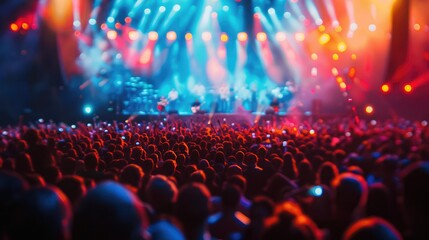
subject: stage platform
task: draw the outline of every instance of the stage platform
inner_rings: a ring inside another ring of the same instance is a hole
[[[106,121],[114,121],[112,120],[121,121],[145,122],[164,121],[181,121],[187,123],[189,122],[208,123],[212,122],[213,124],[224,123],[231,124],[235,123],[240,124],[264,124],[268,123],[279,124],[283,122],[295,122],[309,120],[316,118],[316,116],[301,114],[286,114],[282,113],[278,114],[252,113],[242,112],[244,113],[208,113],[186,114],[179,114],[175,113],[171,114],[141,114],[125,115],[105,117],[100,117],[101,120]]]

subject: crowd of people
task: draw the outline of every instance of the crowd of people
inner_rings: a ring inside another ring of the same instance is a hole
[[[426,122],[415,122],[398,119],[380,122],[351,119],[332,118],[323,120],[295,122],[286,120],[277,124],[219,123],[168,121],[110,123],[102,122],[74,125],[42,123],[6,127],[1,129],[0,146],[0,239],[230,239],[427,239],[429,235],[429,129]]]

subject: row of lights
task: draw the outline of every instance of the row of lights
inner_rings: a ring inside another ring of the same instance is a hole
[[[21,22],[23,23],[14,23],[10,24],[10,27],[11,31],[16,32],[21,31],[19,30],[23,30],[26,31],[30,29],[30,24],[26,22]]]
[[[132,30],[128,32],[128,38],[133,41],[136,40],[140,37],[140,33],[136,30]],[[256,39],[261,42],[264,42],[269,38],[265,32],[258,32],[256,35]],[[238,32],[237,36],[238,41],[243,42],[248,41],[248,34],[245,32]],[[168,41],[175,41],[177,38],[177,33],[174,31],[170,31],[165,34]],[[118,36],[117,31],[113,30],[108,30],[106,34],[107,34],[107,38],[111,40],[115,40]],[[147,34],[149,40],[155,41],[159,39],[159,35],[156,31],[152,31]],[[202,40],[207,41],[212,40],[212,33],[208,32],[203,32],[201,35]],[[286,33],[278,32],[275,36],[276,40],[281,41],[286,41]],[[229,40],[229,36],[225,33],[220,34],[220,39],[222,42],[226,42]],[[190,33],[185,33],[185,40],[192,40],[194,35]]]
[[[381,87],[381,91],[384,93],[388,93],[392,90],[391,89],[390,85],[386,84],[383,84]],[[413,89],[412,85],[410,84],[405,84],[403,87],[403,91],[406,93],[411,93]]]

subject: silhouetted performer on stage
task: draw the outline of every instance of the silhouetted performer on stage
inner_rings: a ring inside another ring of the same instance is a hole
[[[200,113],[201,111],[201,104],[197,98],[192,104],[191,106],[191,110],[193,114]]]

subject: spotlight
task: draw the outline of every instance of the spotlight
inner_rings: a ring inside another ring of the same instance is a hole
[[[109,30],[107,33],[107,38],[111,40],[115,40],[117,37],[117,32],[113,30]]]
[[[19,30],[19,26],[15,23],[13,23],[10,25],[10,29],[14,32],[17,32]]]
[[[267,40],[267,36],[266,33],[262,32],[258,32],[257,35],[257,40],[261,42],[263,42]]]
[[[329,34],[325,33],[323,34],[319,37],[319,42],[322,46],[323,45],[327,44],[330,40],[331,38]]]
[[[160,14],[161,13],[165,12],[166,9],[165,6],[161,6],[159,9]]]
[[[373,106],[369,105],[368,104],[365,108],[365,112],[368,114],[372,114],[374,111],[374,110]]]
[[[376,31],[376,25],[374,24],[370,24],[368,27],[369,31],[373,32]]]
[[[247,41],[248,37],[247,33],[245,32],[239,32],[237,36],[237,38],[240,42],[244,42]]]
[[[229,39],[227,34],[226,33],[222,33],[221,36],[221,41],[223,42],[227,42],[228,40]]]
[[[299,42],[303,42],[305,39],[305,34],[300,32],[296,33],[295,34],[295,40]]]
[[[185,35],[185,39],[188,41],[192,40],[192,34],[190,33],[186,33]]]
[[[335,53],[332,55],[332,59],[335,61],[339,60],[339,55]]]
[[[181,9],[180,5],[176,4],[175,4],[173,8],[174,11],[179,11]]]
[[[279,41],[285,41],[286,39],[286,33],[282,32],[277,32],[276,35],[276,40]]]
[[[156,41],[158,38],[158,33],[154,31],[152,31],[148,33],[148,39],[152,41]]]
[[[128,36],[130,40],[134,41],[138,39],[139,35],[137,31],[133,30],[132,30],[128,32]]]
[[[93,109],[91,105],[84,105],[83,110],[84,114],[88,115],[92,113],[93,111]]]
[[[347,46],[346,43],[342,42],[340,42],[339,44],[338,42],[337,48],[339,52],[345,52],[347,50]]]
[[[175,41],[177,37],[177,36],[176,32],[172,31],[169,31],[166,36],[169,41]]]
[[[95,21],[97,20],[92,18],[91,19],[90,18],[88,22],[90,25],[94,25],[98,22]]]
[[[212,37],[211,33],[209,32],[203,32],[202,35],[202,40],[205,41],[210,41]]]
[[[404,87],[404,91],[407,93],[410,93],[413,89],[411,85],[410,84],[406,84]]]
[[[387,84],[383,84],[381,87],[382,92],[387,93],[390,91],[390,86]]]

